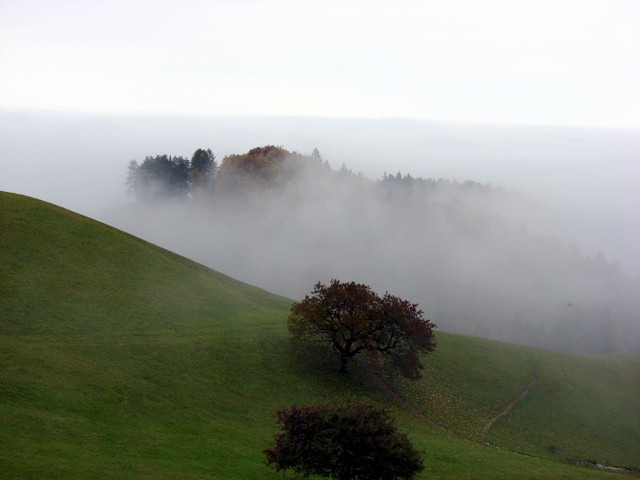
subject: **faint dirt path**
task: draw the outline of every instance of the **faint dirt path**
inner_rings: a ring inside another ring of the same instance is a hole
[[[454,436],[462,438],[459,434],[449,429],[442,423],[421,411],[407,399],[402,396],[390,383],[374,365],[369,364],[365,364],[367,370],[369,374],[385,391],[417,417]],[[533,372],[527,385],[519,392],[518,396],[507,405],[496,415],[489,420],[483,429],[486,433],[496,422],[511,412],[515,405],[528,395],[538,379],[536,372]]]
[[[531,378],[529,382],[520,392],[518,396],[514,399],[507,405],[495,416],[490,419],[484,427],[485,432],[489,430],[496,422],[511,412],[515,405],[528,395],[533,387],[537,380],[537,374],[532,372]]]

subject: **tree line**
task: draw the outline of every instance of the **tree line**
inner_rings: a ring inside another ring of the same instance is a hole
[[[218,167],[215,157],[211,149],[200,149],[195,150],[190,160],[181,156],[162,155],[148,156],[139,164],[135,159],[130,162],[128,168],[127,185],[130,193],[141,199],[156,199],[160,197],[168,197],[185,196],[194,191],[200,189],[206,190],[210,189],[216,174]]]
[[[212,194],[216,192],[228,193],[249,188],[276,188],[284,185],[305,168],[313,167],[328,170],[328,163],[324,161],[316,148],[309,156],[272,145],[254,148],[243,154],[232,154],[225,157],[219,166],[211,149],[197,149],[190,159],[180,156],[163,155],[147,156],[142,163],[132,160],[129,164],[126,184],[130,194],[141,200],[154,200],[166,198],[187,197],[199,194]]]
[[[308,154],[287,150],[280,146],[269,145],[253,148],[246,153],[226,155],[219,165],[211,149],[198,148],[189,159],[182,156],[160,155],[148,156],[140,163],[135,159],[129,163],[126,183],[129,193],[138,199],[150,201],[167,198],[188,197],[200,194],[226,194],[253,189],[258,190],[282,188],[304,171],[310,171],[319,176],[333,176],[336,180],[348,178],[366,180],[362,174],[356,174],[344,164],[338,170],[333,170],[317,149]],[[442,179],[427,179],[399,173],[395,175],[384,174],[382,178],[375,182],[381,193],[392,199],[399,193],[424,194],[435,191],[450,190],[461,190],[489,193],[495,189],[491,186],[469,181],[463,183]]]

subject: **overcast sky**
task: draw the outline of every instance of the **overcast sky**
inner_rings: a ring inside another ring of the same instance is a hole
[[[396,1],[170,0],[0,0],[0,109],[39,109],[107,113],[146,113],[216,115],[276,115],[381,118],[400,117],[479,122],[640,128],[640,0],[540,0],[530,1],[498,0]]]

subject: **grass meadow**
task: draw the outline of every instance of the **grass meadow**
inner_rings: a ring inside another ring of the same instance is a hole
[[[299,349],[288,337],[286,322],[291,300],[251,287],[146,242],[69,211],[19,195],[0,193],[0,476],[4,479],[278,479],[283,477],[265,465],[263,452],[276,432],[274,413],[279,407],[351,397],[364,398],[387,406],[424,456],[426,470],[417,478],[572,479],[637,477],[640,466],[640,357],[591,357],[571,356],[439,332],[437,350],[426,358],[423,379],[412,383],[387,374],[384,385],[356,362],[348,375],[339,375],[331,355]],[[515,398],[534,374],[537,378],[529,393],[486,431],[485,424]],[[634,468],[636,473],[612,473],[595,467],[574,465],[578,460]]]

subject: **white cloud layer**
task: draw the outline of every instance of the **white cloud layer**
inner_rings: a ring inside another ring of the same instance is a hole
[[[640,127],[640,3],[633,0],[581,1],[484,1],[314,2],[277,0],[259,1],[121,1],[87,2],[76,0],[0,0],[0,107],[122,113],[153,113],[223,115],[294,115],[342,117],[406,117],[483,122],[622,127]]]

